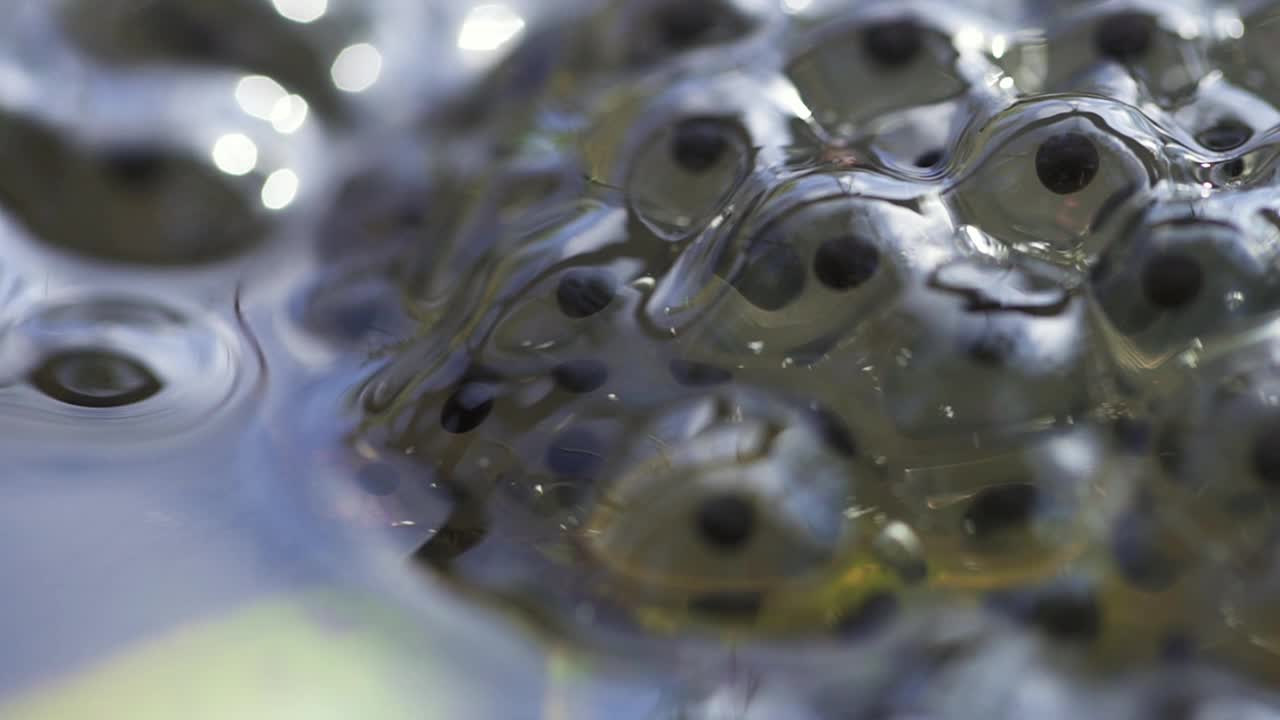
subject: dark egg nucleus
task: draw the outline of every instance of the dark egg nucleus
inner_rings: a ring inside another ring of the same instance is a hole
[[[1146,54],[1151,44],[1156,25],[1155,19],[1148,14],[1134,11],[1126,11],[1113,14],[1102,19],[1097,26],[1094,37],[1095,48],[1099,54],[1106,58],[1121,62],[1137,60]]]
[[[862,45],[867,56],[874,63],[885,68],[899,68],[910,64],[920,53],[924,45],[924,31],[918,22],[910,17],[876,22],[867,26],[862,32]]]
[[[703,173],[715,166],[729,152],[732,143],[725,123],[719,119],[709,118],[691,118],[680,121],[672,131],[670,150],[671,156],[676,165],[690,173]]]
[[[1161,309],[1172,310],[1185,306],[1194,300],[1199,294],[1204,282],[1204,273],[1199,263],[1194,257],[1178,252],[1171,251],[1158,254],[1148,260],[1143,270],[1141,279],[1144,295],[1151,304]]]
[[[1050,137],[1040,145],[1035,155],[1035,167],[1038,178],[1045,188],[1058,195],[1067,195],[1079,192],[1087,187],[1098,173],[1101,160],[1097,149],[1090,137],[1078,132],[1068,132]]]
[[[1248,126],[1234,119],[1226,119],[1200,132],[1196,138],[1199,143],[1209,149],[1220,152],[1234,149],[1246,143],[1253,136],[1253,130]]]
[[[91,349],[76,349],[56,352],[46,357],[30,376],[31,383],[44,394],[63,403],[88,408],[113,408],[131,405],[147,400],[161,391],[164,385],[150,369],[137,360],[112,351]]]
[[[704,501],[697,510],[697,526],[701,536],[708,544],[721,550],[730,551],[738,550],[748,543],[752,536],[755,524],[756,511],[753,503],[750,499],[734,494],[724,494]]]
[[[561,312],[566,316],[573,319],[584,319],[600,313],[613,301],[616,293],[616,282],[612,276],[606,272],[580,268],[571,271],[562,276],[556,289],[555,297]]]
[[[875,274],[879,266],[880,258],[880,251],[874,244],[855,236],[840,236],[823,241],[815,254],[813,265],[814,272],[819,281],[830,289],[838,291],[846,291],[854,289],[869,281]]]

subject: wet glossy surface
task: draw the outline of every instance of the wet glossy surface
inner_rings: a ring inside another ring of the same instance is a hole
[[[1261,717],[1278,716],[1280,539],[1280,205],[1274,196],[1280,74],[1271,51],[1280,8],[1270,3],[853,2],[818,0],[440,3],[349,0],[21,0],[0,35],[0,446],[11,467],[0,487],[0,569],[12,583],[0,621],[0,710],[40,718],[107,703],[109,717],[165,717],[203,693],[283,716],[322,693],[286,678],[305,637],[313,658],[355,636],[363,659],[342,697],[368,699],[370,717],[584,718]],[[166,699],[185,656],[219,657],[238,669]],[[259,649],[288,689],[263,698],[243,673]]]

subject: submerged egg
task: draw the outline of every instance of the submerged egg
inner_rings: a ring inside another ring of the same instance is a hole
[[[61,402],[86,408],[110,408],[131,405],[146,400],[161,391],[162,383],[149,369],[134,359],[110,352],[93,350],[70,350],[59,352],[44,359],[31,374],[31,383],[43,393]]]

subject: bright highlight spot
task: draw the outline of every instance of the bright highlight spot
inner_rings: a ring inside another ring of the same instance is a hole
[[[362,43],[346,47],[336,58],[331,69],[331,76],[336,87],[341,90],[354,93],[366,90],[376,82],[382,70],[382,55],[372,44]]]
[[[305,99],[298,95],[287,95],[279,99],[274,105],[268,118],[276,131],[285,134],[292,134],[300,128],[307,118],[309,107]]]
[[[789,14],[793,14],[802,12],[809,8],[812,3],[812,0],[783,0],[782,3],[783,11]]]
[[[299,183],[299,179],[296,173],[289,169],[283,169],[273,172],[264,182],[261,193],[262,204],[270,210],[280,210],[291,204],[296,197]]]
[[[274,6],[279,14],[287,19],[301,23],[310,23],[322,17],[328,9],[328,0],[272,0]]]
[[[1002,59],[1008,48],[1008,39],[1003,35],[998,35],[992,39],[990,48],[992,56],[996,59]]]
[[[525,20],[505,4],[479,5],[470,11],[463,23],[456,43],[460,49],[468,51],[487,52],[495,51],[516,37],[525,28]]]
[[[984,34],[980,28],[971,26],[967,26],[960,29],[954,36],[954,44],[959,49],[972,51],[981,49],[985,39]]]
[[[254,142],[245,135],[236,133],[221,136],[215,143],[212,150],[212,158],[216,166],[223,172],[231,175],[240,176],[249,173],[256,167],[258,159],[258,149]]]
[[[237,84],[235,91],[236,101],[247,114],[260,119],[268,119],[277,102],[287,94],[284,88],[271,78],[259,75],[243,77]]]

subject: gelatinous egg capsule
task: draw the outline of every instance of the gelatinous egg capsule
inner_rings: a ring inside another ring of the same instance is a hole
[[[858,455],[849,437],[836,434],[808,409],[790,407],[767,395],[738,388],[679,402],[657,413],[646,430],[636,433],[594,497],[580,539],[588,556],[607,572],[630,600],[711,621],[768,625],[798,623],[804,610],[810,624],[822,617],[819,604],[839,575],[874,575],[876,571],[857,542],[856,521],[847,511],[863,486],[879,482],[877,470]]]
[[[396,257],[391,271],[416,295],[431,298],[467,297],[472,302],[482,292],[491,304],[503,305],[539,276],[574,255],[589,253],[630,239],[624,225],[625,216],[613,194],[595,195],[580,176],[580,168],[573,160],[537,151],[504,158],[500,168],[477,173],[474,169],[455,177],[437,178],[427,199],[431,207],[428,221],[418,223],[410,232],[419,245]]]
[[[981,53],[969,52],[969,47],[958,47],[955,38],[963,19],[958,9],[937,7],[928,15],[912,9],[902,9],[890,4],[872,4],[801,28],[789,40],[789,58],[784,72],[828,139],[844,142],[866,132],[868,123],[885,115],[911,107],[926,106],[961,97],[994,68]]]
[[[868,707],[867,716],[879,718],[977,717],[1013,720],[1033,711],[1037,717],[1064,719],[1077,711],[1093,717],[1107,717],[1105,695],[1081,690],[1074,675],[1062,671],[1062,662],[1053,649],[990,615],[944,611],[908,619],[897,636],[871,651],[880,661],[865,667],[856,658],[868,657],[868,646],[854,646],[843,656],[825,659],[800,682],[819,685],[820,708],[836,718],[849,707]]]
[[[811,175],[783,184],[755,199],[738,221],[706,235],[688,248],[657,288],[645,308],[653,324],[667,328],[696,359],[773,374],[819,362],[828,352],[852,339],[867,320],[885,311],[910,277],[924,273],[955,252],[946,244],[952,233],[946,217],[936,206],[914,200],[912,184],[887,182],[870,172],[845,175]]]
[[[61,24],[77,47],[93,58],[112,65],[197,65],[235,67],[275,79],[328,113],[338,106],[338,93],[330,68],[347,43],[356,44],[357,29],[368,25],[367,9],[343,2],[328,4],[267,3],[248,0],[103,0],[59,0]],[[312,17],[314,7],[322,11]]]
[[[978,260],[956,260],[940,266],[922,280],[914,280],[900,294],[896,302],[867,327],[860,342],[870,350],[872,373],[877,380],[883,421],[877,445],[893,464],[909,467],[941,457],[954,461],[1018,444],[1019,440],[1084,417],[1097,400],[1099,364],[1090,351],[1090,335],[1082,301],[1063,288],[1060,270],[1049,268],[1041,272]]]
[[[1181,353],[1190,350],[1196,352],[1222,338],[1263,321],[1280,306],[1280,284],[1272,270],[1276,261],[1275,242],[1280,236],[1274,204],[1264,192],[1248,192],[1217,196],[1205,201],[1161,203],[1127,224],[1132,228],[1103,253],[1090,272],[1089,294],[1095,317],[1101,322],[1105,339],[1116,362],[1140,385],[1155,382],[1161,374],[1153,372],[1165,366],[1176,370]]]
[[[952,157],[951,150],[976,111],[968,95],[957,100],[906,109],[888,114],[867,125],[866,132],[843,144],[841,152],[868,166],[888,168],[900,173],[945,182],[944,172]]]
[[[7,210],[17,216],[36,239],[61,249],[102,260],[154,266],[197,265],[228,260],[282,236],[297,208],[306,204],[319,183],[313,181],[324,165],[315,151],[316,129],[303,122],[284,134],[262,119],[253,117],[236,100],[237,76],[225,73],[157,72],[153,74],[112,73],[101,79],[100,92],[74,96],[74,102],[51,89],[47,106],[25,107],[21,98],[6,97],[0,110],[0,158],[10,170],[0,174],[0,188]],[[146,106],[150,112],[139,115],[133,103]],[[65,200],[55,206],[46,200],[55,196]],[[132,102],[120,105],[120,96],[130,97]]]
[[[1118,452],[1108,467],[1110,499],[1117,511],[1105,525],[1094,550],[1095,565],[1106,572],[1105,596],[1110,623],[1124,641],[1109,632],[1102,644],[1112,656],[1174,659],[1204,658],[1252,673],[1274,676],[1278,664],[1267,644],[1275,642],[1275,626],[1261,607],[1268,595],[1276,530],[1273,492],[1266,478],[1270,425],[1280,417],[1275,411],[1276,355],[1274,341],[1269,336],[1204,354],[1194,371],[1160,387],[1141,407],[1150,408],[1150,422],[1132,420],[1115,427]]]
[[[964,139],[957,150],[962,166],[946,199],[961,221],[978,226],[1007,245],[1012,251],[1077,269],[1084,268],[1118,233],[1117,217],[1127,207],[1145,204],[1147,194],[1167,172],[1161,146],[1154,139],[1160,134],[1150,121],[1135,109],[1098,98],[1087,107],[1059,99],[1035,99],[1016,103]]]
[[[708,60],[708,54],[697,51],[714,48],[723,54],[729,46],[750,39],[768,19],[769,13],[762,4],[727,0],[644,0],[640,2],[620,1],[610,2],[591,19],[589,39],[594,68],[604,66],[646,68],[677,59],[686,54]]]
[[[1215,67],[1234,83],[1258,93],[1266,102],[1275,103],[1280,97],[1280,85],[1277,81],[1280,65],[1271,49],[1280,38],[1280,33],[1276,21],[1280,16],[1280,9],[1271,3],[1260,2],[1248,4],[1223,14],[1220,30],[1210,54]]]
[[[694,236],[731,210],[726,205],[744,183],[760,184],[766,180],[754,176],[785,165],[804,128],[777,78],[768,74],[738,73],[673,84],[658,95],[642,93],[618,102],[598,117],[585,136],[576,136],[589,177],[598,182],[622,189],[628,211],[659,238],[674,241]]]
[[[1069,91],[1078,89],[1072,81],[1082,72],[1101,63],[1113,63],[1121,66],[1142,86],[1144,94],[1164,105],[1170,105],[1194,92],[1208,68],[1205,50],[1207,29],[1200,15],[1187,9],[1156,2],[1131,2],[1065,9],[1052,23],[1045,51],[1044,89],[1050,91]]]
[[[1172,127],[1186,130],[1191,136],[1196,150],[1215,159],[1239,155],[1250,141],[1262,130],[1280,124],[1280,111],[1249,90],[1220,79],[1212,82],[1206,81],[1192,100],[1171,112]]]
[[[1160,492],[1157,511],[1180,535],[1192,554],[1195,585],[1192,589],[1208,606],[1203,642],[1221,641],[1223,633],[1238,633],[1244,644],[1280,654],[1280,630],[1266,606],[1275,602],[1277,570],[1274,560],[1280,529],[1280,370],[1274,341],[1229,353],[1201,370],[1200,381],[1192,383],[1160,406],[1152,452],[1161,471],[1152,493]]]
[[[919,462],[909,468],[889,464],[890,489],[902,514],[898,518],[909,526],[918,542],[929,588],[961,593],[1009,590],[1044,582],[1058,575],[1086,554],[1094,538],[1094,527],[1106,520],[1105,490],[1095,484],[1106,455],[1095,433],[1083,428],[1050,435],[1012,449],[988,451],[984,457],[957,461]]]

